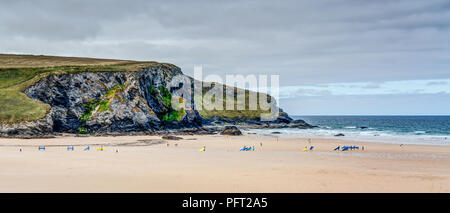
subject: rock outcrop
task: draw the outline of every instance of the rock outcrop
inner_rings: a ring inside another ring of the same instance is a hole
[[[224,130],[219,134],[224,135],[230,135],[235,136],[242,135],[242,132],[235,126],[225,126]]]
[[[215,125],[219,126],[228,125],[264,125],[277,124],[281,125],[290,124],[293,120],[293,119],[289,117],[287,113],[283,112],[283,110],[279,108],[280,112],[279,115],[276,120],[272,121],[261,121],[260,117],[255,118],[243,117],[234,118],[230,118],[215,116],[206,118],[202,118],[203,120],[203,124],[208,125]]]
[[[172,117],[173,110],[170,105],[170,93],[165,87],[175,75],[182,75],[180,68],[167,67],[163,69],[148,68],[138,72],[102,72],[94,73],[90,72],[61,75],[53,75],[43,79],[29,88],[24,92],[31,98],[39,100],[51,106],[52,129],[56,132],[75,132],[73,133],[132,131],[157,130],[169,126],[173,128],[180,127],[196,127],[201,125],[201,118],[192,107],[186,108],[178,115]]]
[[[252,125],[270,128],[287,127],[307,128],[311,126],[303,121],[293,121],[282,109],[277,120],[270,122],[262,122],[258,119],[242,117],[235,119],[231,119],[218,117],[202,118],[195,108],[194,98],[189,105],[182,97],[178,97],[184,105],[176,108],[171,105],[172,93],[168,88],[168,83],[176,76],[184,75],[177,66],[160,65],[162,66],[144,68],[140,71],[114,72],[83,72],[67,74],[56,74],[43,78],[23,92],[31,98],[38,100],[51,106],[51,108],[44,118],[31,122],[8,124],[0,124],[0,136],[35,135],[40,135],[60,133],[91,134],[103,134],[123,132],[159,132],[171,129],[180,129],[180,132],[211,133],[217,131],[200,128],[204,125],[223,125],[227,124],[240,125]],[[192,91],[181,91],[191,95]]]
[[[54,133],[53,128],[52,112],[50,111],[44,118],[33,121],[9,124],[0,124],[0,136],[4,137],[11,136],[17,136],[19,137],[23,136],[44,135],[50,135]]]

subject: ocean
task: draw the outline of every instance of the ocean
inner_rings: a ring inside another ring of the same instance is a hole
[[[318,128],[308,129],[296,129],[290,128],[273,130],[251,130],[251,132],[266,134],[276,131],[281,132],[280,137],[311,137],[334,138],[372,142],[402,143],[407,144],[420,144],[443,145],[450,145],[450,116],[291,116],[292,118],[305,120],[308,123],[319,127]],[[342,137],[334,137],[339,133],[346,135]]]

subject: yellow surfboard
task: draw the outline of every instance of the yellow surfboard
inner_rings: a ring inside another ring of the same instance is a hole
[[[103,151],[105,149],[102,147],[100,148],[98,148],[97,151]]]
[[[202,152],[205,151],[205,148],[202,148],[198,151]]]
[[[308,150],[307,148],[303,148],[303,149],[300,150],[303,151],[304,151],[304,152]]]

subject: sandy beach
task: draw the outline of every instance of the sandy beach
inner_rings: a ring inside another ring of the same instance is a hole
[[[250,135],[241,136],[223,136],[219,135],[197,136],[182,136],[182,141],[162,140],[160,136],[79,137],[67,136],[48,139],[18,139],[0,138],[0,192],[450,192],[450,146],[406,145],[326,139],[312,138],[310,144],[307,138],[278,138],[274,136]],[[332,151],[339,145],[354,145],[364,149],[349,151]],[[255,151],[238,151],[244,146],[255,146]],[[305,146],[309,147],[314,146],[313,151],[301,151]],[[37,146],[45,146],[45,151],[39,151]],[[68,151],[67,146],[74,146],[74,151]],[[199,151],[204,145],[206,149],[203,153]],[[91,147],[89,151],[83,151],[87,146]],[[100,147],[104,147],[104,151],[96,151]]]

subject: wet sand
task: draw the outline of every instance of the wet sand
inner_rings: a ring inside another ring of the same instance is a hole
[[[0,192],[450,192],[450,146],[405,145],[382,143],[368,143],[335,139],[326,139],[312,138],[310,144],[307,138],[278,139],[274,136],[249,135],[228,137],[219,135],[195,136],[182,136],[183,140],[175,141],[163,140],[158,136],[81,137],[66,136],[48,139],[12,139],[0,138]],[[364,146],[364,150],[344,151],[332,151],[339,145],[347,145]],[[255,151],[238,151],[243,145],[255,147]],[[301,151],[305,146],[309,147],[314,146],[313,151]],[[37,146],[46,146],[46,151],[39,151]],[[68,151],[66,146],[74,146],[74,151]],[[91,151],[82,151],[89,145]],[[97,151],[98,147],[103,147],[105,151]],[[205,145],[206,151],[199,151]]]

